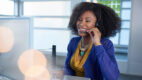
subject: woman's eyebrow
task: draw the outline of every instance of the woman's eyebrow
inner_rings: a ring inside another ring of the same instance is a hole
[[[92,17],[87,17],[85,18],[91,20],[89,19],[93,20],[97,20],[92,18]]]

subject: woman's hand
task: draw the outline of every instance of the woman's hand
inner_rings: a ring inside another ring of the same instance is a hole
[[[89,34],[92,40],[92,41],[95,45],[96,46],[101,45],[101,33],[98,28],[92,28],[86,31],[89,33]]]

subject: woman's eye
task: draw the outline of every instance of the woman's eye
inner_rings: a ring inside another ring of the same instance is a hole
[[[85,22],[89,22],[91,21],[87,21]]]

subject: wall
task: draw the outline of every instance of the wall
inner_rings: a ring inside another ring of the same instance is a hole
[[[141,75],[142,77],[142,30],[141,32],[142,28],[142,0],[132,0],[131,19],[131,25],[130,34],[130,38],[128,52],[128,61],[118,61],[119,68],[121,73],[129,74],[134,75]]]
[[[132,13],[131,17],[132,15],[131,22],[131,27],[130,42],[129,48],[128,63],[128,73],[133,74],[142,75],[142,68],[141,70],[142,66],[142,30],[141,32],[142,28],[142,8],[141,10],[142,6],[142,0],[132,0]]]

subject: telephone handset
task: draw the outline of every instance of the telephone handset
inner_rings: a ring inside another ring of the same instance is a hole
[[[95,27],[99,27],[99,25],[98,20],[95,25]]]
[[[98,30],[100,26],[101,27],[99,24],[98,20],[95,24],[95,28],[98,28]],[[93,37],[95,36],[94,32],[92,31],[90,35]]]

